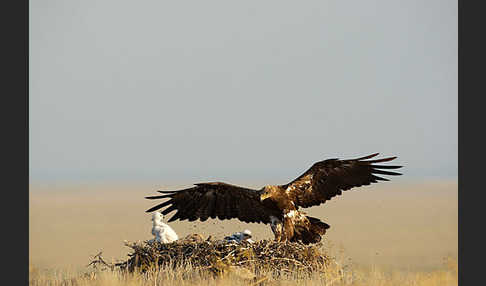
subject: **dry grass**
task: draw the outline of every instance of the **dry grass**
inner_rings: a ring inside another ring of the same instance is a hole
[[[323,271],[315,272],[310,276],[304,276],[297,273],[284,273],[278,278],[274,278],[271,273],[261,273],[257,276],[249,270],[236,268],[219,276],[212,275],[198,267],[188,264],[175,267],[164,266],[144,272],[128,272],[120,270],[108,271],[93,271],[82,274],[76,274],[68,272],[44,272],[32,267],[30,271],[30,285],[47,285],[58,286],[79,285],[120,286],[139,285],[143,286],[156,285],[222,285],[250,285],[254,286],[273,285],[336,285],[351,285],[356,286],[360,285],[379,286],[397,285],[410,286],[447,286],[458,285],[458,268],[455,260],[449,259],[443,269],[426,272],[418,272],[396,271],[387,272],[375,267],[368,269],[354,268],[335,261],[327,266]]]
[[[457,225],[457,182],[439,182],[395,185],[388,183],[368,187],[364,190],[346,193],[321,206],[306,210],[310,215],[318,217],[330,224],[331,228],[326,235],[327,246],[336,253],[338,263],[331,267],[324,276],[296,282],[302,285],[457,285]],[[125,259],[128,249],[120,242],[126,239],[132,241],[151,239],[150,215],[143,212],[154,203],[142,198],[160,188],[167,189],[180,186],[122,186],[91,186],[47,187],[32,186],[30,198],[30,247],[31,285],[69,285],[71,278],[75,285],[239,285],[251,283],[231,275],[217,279],[202,276],[192,281],[182,279],[189,273],[195,273],[189,264],[171,272],[160,269],[157,273],[126,275],[119,273],[99,272],[94,280],[88,277],[80,278],[79,273],[85,270],[91,256],[101,251],[109,259]],[[205,222],[177,222],[170,224],[181,237],[197,232],[217,238],[247,228],[252,230],[256,240],[272,238],[272,234],[268,226],[257,224],[246,224],[236,220],[224,221],[209,220]],[[297,281],[266,281],[267,285],[289,285]],[[448,264],[444,264],[444,257],[450,257]]]

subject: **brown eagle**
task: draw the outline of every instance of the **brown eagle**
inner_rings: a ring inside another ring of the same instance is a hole
[[[396,169],[402,166],[380,165],[374,164],[390,161],[397,157],[393,157],[371,160],[366,160],[378,156],[379,152],[371,155],[355,159],[344,160],[334,159],[323,160],[314,164],[304,173],[290,183],[283,185],[268,185],[259,190],[242,187],[221,182],[198,183],[193,187],[176,191],[158,191],[164,195],[145,197],[149,199],[161,199],[168,198],[168,200],[147,210],[148,213],[167,206],[170,206],[161,212],[165,215],[175,210],[178,211],[170,218],[169,222],[179,219],[193,221],[198,220],[205,221],[209,218],[229,219],[236,218],[242,221],[270,224],[276,241],[300,241],[306,244],[319,242],[326,231],[330,226],[316,218],[307,216],[304,212],[298,210],[299,207],[305,208],[322,204],[347,190],[369,184],[389,180],[376,175],[401,175],[400,173],[388,171],[383,169]]]

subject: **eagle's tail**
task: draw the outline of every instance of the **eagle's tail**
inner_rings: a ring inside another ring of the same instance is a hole
[[[324,235],[326,232],[326,230],[330,228],[330,225],[326,224],[328,223],[323,222],[317,218],[307,216],[308,221],[309,219],[310,225],[310,231],[317,233],[320,235]]]
[[[303,242],[305,244],[313,243],[317,243],[321,241],[321,236],[325,234],[327,229],[331,228],[328,224],[323,222],[317,218],[306,216],[307,220],[308,219],[310,224],[309,229],[302,229],[298,235],[294,237],[295,240],[299,240]]]

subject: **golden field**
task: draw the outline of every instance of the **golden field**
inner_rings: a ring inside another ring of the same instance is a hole
[[[331,272],[340,273],[337,280],[328,276],[324,282],[320,277],[306,281],[297,281],[304,285],[457,285],[458,227],[457,199],[458,191],[457,181],[422,182],[397,184],[392,181],[348,191],[326,203],[306,210],[309,215],[316,216],[331,225],[325,238],[326,247],[335,253],[340,264]],[[30,191],[29,233],[30,237],[29,247],[32,284],[45,285],[61,281],[61,277],[74,277],[84,270],[92,256],[103,250],[104,259],[122,260],[126,258],[128,250],[123,244],[123,240],[135,241],[151,239],[151,216],[144,211],[156,203],[143,198],[159,189],[174,189],[190,185],[124,185],[93,184],[72,186],[31,186]],[[251,230],[255,240],[273,238],[270,227],[262,224],[246,224],[233,219],[224,221],[212,220],[197,222],[178,221],[170,224],[180,237],[194,232],[219,238],[246,228]],[[105,273],[94,280],[79,280],[77,284],[110,285],[152,285],[169,281],[160,273],[154,273],[152,277],[124,277],[120,274]],[[200,277],[191,282],[178,278],[181,274],[173,273],[171,282],[179,285],[195,283],[205,285],[249,283],[231,277],[221,280]],[[260,184],[233,183],[258,188]],[[287,285],[285,281],[277,282],[281,285]]]

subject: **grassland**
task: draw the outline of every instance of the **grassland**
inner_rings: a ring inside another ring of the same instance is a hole
[[[442,269],[430,271],[384,271],[375,267],[368,269],[355,268],[347,269],[334,264],[323,273],[319,273],[304,279],[290,275],[278,280],[267,278],[271,275],[263,275],[259,277],[252,278],[251,273],[243,272],[233,272],[220,277],[215,277],[202,272],[188,265],[174,269],[164,268],[143,274],[139,273],[127,274],[119,271],[111,272],[99,272],[89,275],[79,275],[79,273],[67,271],[49,272],[41,271],[35,268],[31,268],[30,275],[30,285],[51,285],[55,286],[82,285],[93,285],[108,286],[121,285],[125,286],[134,285],[175,285],[179,286],[188,285],[287,285],[307,285],[311,286],[318,285],[367,285],[384,286],[393,285],[416,286],[447,286],[458,285],[458,270],[456,261],[450,260]]]
[[[330,224],[331,228],[326,236],[326,246],[333,252],[339,262],[325,274],[303,281],[275,281],[276,285],[289,285],[296,282],[301,285],[457,285],[457,191],[457,181],[442,181],[438,182],[393,184],[387,183],[366,187],[362,190],[347,192],[321,206],[308,209],[309,214],[320,218]],[[235,275],[217,279],[197,275],[197,271],[187,266],[176,271],[160,271],[144,275],[125,276],[119,273],[100,273],[95,279],[78,277],[90,260],[90,256],[102,251],[106,259],[125,259],[128,250],[123,244],[123,240],[133,241],[150,239],[150,215],[143,212],[154,203],[142,198],[160,188],[168,189],[180,187],[180,185],[163,186],[151,185],[78,185],[74,186],[31,186],[30,199],[30,276],[32,285],[58,285],[62,282],[71,281],[77,285],[213,285],[248,285],[250,282]],[[273,237],[269,227],[261,224],[246,224],[235,220],[223,221],[209,220],[205,222],[175,222],[171,225],[181,237],[194,232],[220,237],[245,228],[251,229],[256,240]],[[192,280],[182,279],[185,273],[196,273]]]

